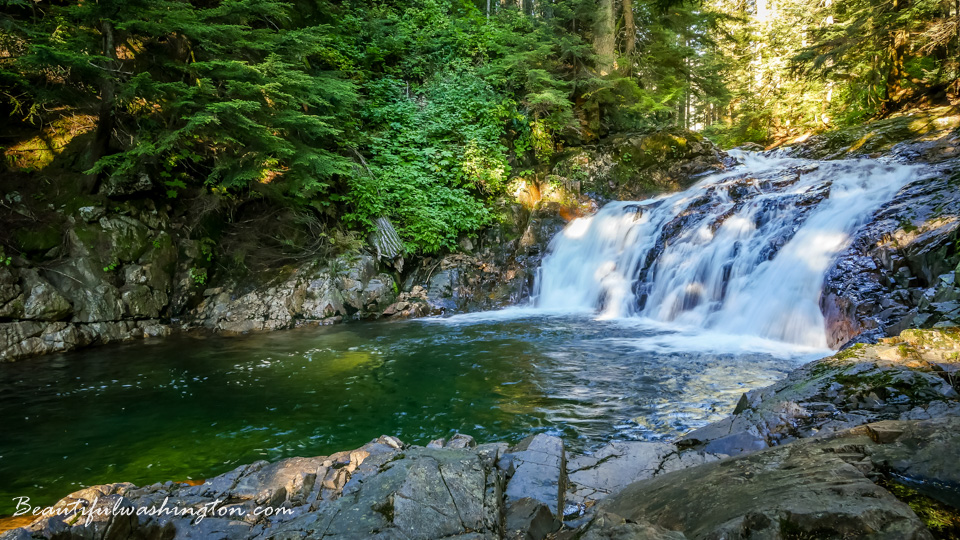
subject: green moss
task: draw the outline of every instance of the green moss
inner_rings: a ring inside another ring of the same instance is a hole
[[[858,343],[846,349],[835,354],[834,358],[838,360],[845,360],[856,357],[860,351],[866,348],[866,345],[862,343]]]
[[[99,228],[89,225],[83,224],[77,226],[74,230],[77,237],[84,246],[91,250],[95,250],[96,248],[99,236]]]
[[[911,508],[938,540],[960,540],[960,511],[923,494],[912,488],[896,482],[895,480],[883,477],[877,483]]]
[[[27,253],[32,253],[45,252],[60,245],[62,240],[62,232],[59,224],[48,224],[37,227],[23,228],[17,231],[16,236],[16,241],[20,251]]]

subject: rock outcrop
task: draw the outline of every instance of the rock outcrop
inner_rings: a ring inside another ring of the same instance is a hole
[[[908,330],[896,338],[885,339],[875,345],[859,344],[833,356],[812,362],[792,372],[783,380],[771,386],[745,393],[732,416],[686,434],[679,442],[684,446],[717,454],[736,455],[787,443],[793,440],[838,432],[868,423],[886,420],[926,419],[947,415],[960,415],[959,387],[955,372],[960,366],[955,355],[960,348],[956,329],[938,330]]]
[[[196,259],[190,255],[192,240],[174,240],[177,235],[165,208],[157,208],[150,200],[137,204],[123,203],[109,212],[103,207],[82,207],[64,220],[62,232],[55,233],[56,246],[43,245],[44,251],[32,251],[31,243],[21,243],[22,255],[0,269],[0,361],[9,361],[34,355],[66,351],[85,346],[145,337],[168,335],[171,331],[169,319],[174,310],[179,282],[191,283],[187,276]]]
[[[802,441],[736,458],[721,461],[632,484],[600,504],[597,511],[605,518],[590,525],[587,538],[621,538],[622,520],[682,533],[687,538],[858,538],[931,539],[935,537],[912,509],[874,481],[886,474],[898,474],[887,466],[892,455],[904,457],[920,436],[941,455],[957,453],[959,418],[953,417],[934,421],[897,423],[897,429],[918,434],[908,443],[898,443],[896,436],[878,444],[870,435],[871,426],[844,432],[830,439]],[[941,429],[951,434],[946,437],[936,435]]]
[[[379,271],[377,260],[372,255],[360,254],[354,257],[342,256],[326,264],[319,262],[306,263],[296,268],[288,268],[272,279],[258,276],[246,283],[229,282],[203,292],[204,299],[188,316],[191,321],[186,328],[197,326],[222,332],[237,333],[291,328],[302,323],[332,324],[350,317],[378,317],[397,296],[395,279],[390,275]]]
[[[893,200],[876,213],[870,223],[859,230],[848,248],[839,255],[826,275],[821,298],[821,307],[826,320],[828,345],[838,347],[854,339],[865,341],[895,335],[907,328],[957,325],[960,321],[960,282],[957,277],[960,254],[957,249],[960,227],[956,218],[960,213],[960,200],[955,195],[957,178],[955,172],[960,165],[960,160],[953,159],[934,166],[919,180],[903,188]]]
[[[569,149],[559,160],[552,172],[555,177],[600,201],[619,200],[641,200],[657,194],[685,189],[694,183],[698,176],[723,170],[726,156],[711,142],[698,133],[684,130],[670,130],[641,135],[622,134],[610,136],[595,145]]]

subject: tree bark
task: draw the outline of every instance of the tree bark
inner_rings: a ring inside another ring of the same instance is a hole
[[[622,0],[623,5],[624,25],[625,38],[624,49],[624,55],[628,57],[632,55],[635,49],[636,35],[636,30],[633,12],[632,0]],[[632,65],[632,62],[628,62],[627,65]]]
[[[103,77],[100,84],[100,102],[94,140],[90,149],[88,167],[92,168],[100,159],[108,154],[115,120],[114,115],[114,107],[116,88],[116,83],[114,73],[116,69],[117,57],[115,43],[114,29],[110,21],[101,21],[101,29],[103,40],[103,55],[111,59],[100,66],[103,70]],[[89,193],[95,192],[99,184],[99,174],[91,173],[86,176],[84,188]]]
[[[615,26],[613,0],[599,0],[597,17],[594,29],[594,49],[597,56],[597,71],[602,76],[610,74],[614,69],[616,60],[615,43]]]
[[[903,90],[901,82],[904,75],[904,55],[909,37],[908,33],[900,28],[890,33],[889,54],[889,67],[885,83],[884,98],[878,113],[881,116],[885,116],[895,111],[899,106],[899,102],[903,96]],[[894,0],[893,5],[894,12],[900,12],[907,8],[909,0]]]

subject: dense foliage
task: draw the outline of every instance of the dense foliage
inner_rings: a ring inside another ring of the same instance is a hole
[[[194,189],[230,200],[262,199],[366,232],[380,216],[392,219],[411,253],[446,250],[494,219],[490,202],[503,194],[512,177],[542,177],[563,147],[586,143],[612,132],[651,130],[671,126],[703,129],[725,143],[760,141],[889,112],[912,101],[957,90],[957,9],[945,0],[785,0],[773,7],[762,0],[695,2],[688,0],[555,0],[551,2],[431,0],[410,4],[386,0],[0,0],[0,111],[19,125],[40,129],[65,113],[92,118],[84,139],[84,157],[71,165],[88,193],[107,180],[150,176],[170,200]]]

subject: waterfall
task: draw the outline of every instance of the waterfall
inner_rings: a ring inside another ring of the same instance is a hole
[[[918,177],[920,168],[863,159],[820,162],[782,157],[766,157],[752,153],[730,152],[742,163],[732,170],[705,178],[685,191],[642,201],[618,201],[607,204],[595,215],[575,220],[553,239],[536,279],[534,303],[537,308],[567,311],[593,310],[602,318],[640,317],[739,335],[749,335],[815,347],[826,348],[824,321],[818,304],[824,275],[834,257],[849,244],[853,233],[885,202],[890,200],[900,188]]]

